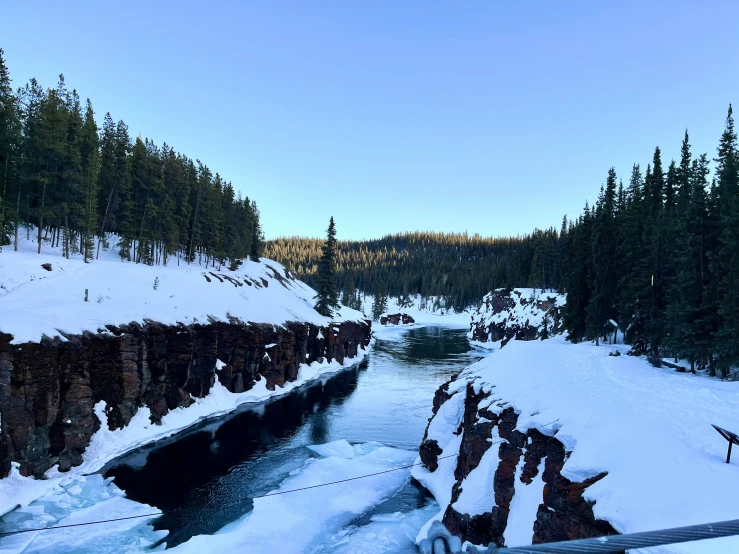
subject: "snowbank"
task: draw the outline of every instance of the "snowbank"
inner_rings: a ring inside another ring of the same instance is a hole
[[[490,394],[478,405],[497,415],[511,405],[518,415],[517,429],[523,432],[542,427],[540,432],[556,436],[572,452],[561,473],[568,479],[579,482],[607,471],[607,476],[585,489],[584,499],[595,501],[594,514],[622,533],[643,531],[739,518],[739,460],[725,464],[727,444],[711,427],[712,423],[735,430],[739,417],[739,384],[652,367],[643,359],[625,355],[625,347],[567,343],[561,336],[545,341],[512,341],[504,348],[468,368],[449,387],[448,394],[452,394],[429,424],[429,438],[436,438],[443,451],[439,458],[458,452],[462,437],[453,434],[461,421],[462,396],[468,383],[473,383],[475,391]],[[505,536],[509,544],[529,544],[543,489],[540,473],[529,486],[518,480]],[[499,463],[497,455],[486,456],[461,484],[463,492],[454,507],[460,513],[477,513],[491,510],[495,498],[476,489],[487,488]],[[441,505],[440,519],[450,500],[454,466],[444,466],[452,459],[442,460],[436,473],[414,466],[412,475],[428,487]],[[739,551],[739,537],[706,542],[671,546],[660,551],[729,553]],[[618,349],[622,356],[608,356]]]
[[[313,310],[315,290],[297,280],[278,263],[267,259],[256,262],[245,260],[237,271],[203,266],[170,259],[167,266],[150,266],[122,261],[114,250],[102,251],[99,259],[86,264],[78,254],[67,260],[61,254],[61,248],[53,249],[44,243],[41,255],[36,254],[36,244],[25,239],[19,242],[19,252],[5,245],[0,255],[0,331],[14,335],[14,343],[39,341],[43,335],[56,336],[60,331],[71,334],[102,329],[106,324],[117,325],[148,319],[167,324],[205,322],[211,318],[226,321],[229,316],[245,321],[278,325],[290,321],[302,321],[321,326],[328,324],[330,320]],[[366,317],[360,312],[343,307],[333,321],[362,320]],[[51,272],[41,267],[46,263],[51,264]],[[84,302],[86,289],[90,301]]]

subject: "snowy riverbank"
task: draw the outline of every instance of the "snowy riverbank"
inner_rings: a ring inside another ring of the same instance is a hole
[[[727,443],[711,428],[711,423],[731,428],[739,419],[739,384],[652,367],[644,359],[625,355],[626,347],[567,343],[562,336],[544,341],[514,341],[464,371],[457,380],[450,383],[446,395],[450,395],[430,422],[427,439],[436,440],[440,448],[438,467],[434,472],[418,465],[412,475],[431,490],[442,509],[434,519],[441,519],[448,510],[472,516],[490,513],[496,505],[494,477],[509,441],[501,438],[495,425],[487,443],[505,443],[490,447],[459,484],[462,492],[453,497],[457,457],[440,459],[457,453],[472,427],[467,423],[463,434],[455,434],[463,419],[468,389],[480,398],[472,426],[489,422],[480,411],[496,417],[511,406],[517,415],[516,430],[522,433],[541,427],[540,433],[556,437],[572,455],[566,456],[561,476],[575,483],[608,474],[584,490],[584,500],[595,502],[592,509],[596,518],[609,522],[619,533],[636,532],[739,518],[739,462],[725,463]],[[523,445],[516,471],[515,490],[504,535],[507,545],[531,544],[536,519],[552,509],[544,499],[543,461],[530,485],[520,480],[528,445]],[[660,551],[694,553],[701,552],[726,553],[739,551],[739,539],[733,538],[675,546]]]

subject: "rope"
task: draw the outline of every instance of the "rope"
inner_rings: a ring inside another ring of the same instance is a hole
[[[421,462],[397,467],[369,474],[348,478],[325,483],[281,491],[277,491],[247,498],[256,499],[270,497],[333,485],[357,480],[402,470],[425,464]],[[0,532],[0,537],[9,536],[25,533],[50,530],[76,527],[106,523],[111,523],[134,519],[154,517],[163,515],[163,512],[158,511],[150,513],[132,516],[72,524],[58,525],[49,527],[35,528],[5,532]],[[458,456],[458,453],[438,457],[436,461]],[[557,419],[535,429],[538,430],[557,422]],[[491,443],[491,446],[507,441],[502,440]]]

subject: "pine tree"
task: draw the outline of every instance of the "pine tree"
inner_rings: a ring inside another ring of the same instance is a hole
[[[318,275],[319,280],[315,309],[322,315],[329,317],[333,315],[334,311],[339,309],[338,293],[336,282],[336,231],[333,217],[331,217],[329,226],[327,230],[327,238],[323,246],[321,258],[319,262]]]
[[[614,264],[616,253],[616,235],[615,220],[616,198],[616,173],[612,167],[609,171],[605,190],[601,192],[601,196],[596,207],[593,225],[592,249],[594,277],[592,296],[587,307],[587,337],[598,342],[604,331],[607,322],[616,317],[616,293],[617,277]]]
[[[253,202],[251,207],[252,209],[252,221],[251,244],[249,252],[249,258],[253,261],[259,261],[264,249],[264,236],[260,221],[260,215],[255,202]],[[333,218],[331,218],[331,226],[328,228],[331,229],[333,225]],[[335,238],[334,240],[334,253],[335,251]]]
[[[737,149],[737,137],[734,127],[732,108],[730,104],[728,111],[725,130],[720,140],[716,162],[716,175],[717,179],[716,194],[718,200],[720,233],[719,237],[717,263],[718,290],[719,296],[718,312],[720,319],[720,328],[717,334],[717,363],[725,376],[728,372],[730,367],[739,364],[739,292],[739,155]]]
[[[381,317],[387,310],[387,295],[382,287],[378,287],[375,292],[371,309],[373,321],[378,321]]]

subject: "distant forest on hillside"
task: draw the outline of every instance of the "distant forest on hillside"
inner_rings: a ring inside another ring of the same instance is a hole
[[[17,248],[19,234],[36,228],[39,253],[45,244],[62,247],[65,257],[81,252],[86,261],[96,258],[101,247],[115,247],[123,259],[146,264],[166,263],[173,256],[185,262],[198,260],[207,264],[222,264],[226,259],[239,260],[249,255],[256,259],[264,248],[257,204],[236,192],[232,184],[200,162],[177,152],[165,143],[160,146],[140,136],[133,141],[124,121],[115,122],[107,112],[99,129],[90,99],[82,104],[77,92],[69,89],[61,75],[56,88],[45,89],[34,79],[14,92],[7,66],[0,49],[0,247]],[[119,237],[115,244],[108,244],[111,234]]]
[[[658,146],[645,170],[634,164],[625,186],[612,167],[593,207],[586,204],[583,213],[573,221],[564,220],[560,229],[537,230],[523,237],[487,238],[462,234],[404,233],[369,241],[338,242],[338,279],[340,289],[400,297],[415,294],[445,297],[447,306],[460,310],[479,303],[484,294],[497,287],[520,286],[560,289],[568,294],[563,317],[570,341],[615,340],[620,333],[636,352],[659,356],[670,355],[691,361],[691,366],[725,373],[739,364],[739,154],[732,110],[730,105],[709,180],[711,159],[707,154],[693,155],[687,130],[683,138],[680,159],[665,166]],[[268,256],[284,263],[309,283],[315,283],[321,240],[294,237],[270,241],[265,248]]]
[[[499,287],[528,285],[533,287],[562,288],[564,284],[564,261],[567,227],[565,222],[563,233],[553,229],[535,231],[530,235],[508,238],[486,238],[475,235],[419,232],[390,235],[377,240],[357,241],[338,241],[337,278],[339,289],[400,297],[416,294],[426,297],[444,297],[446,307],[460,311],[478,302],[488,291]],[[316,287],[318,266],[323,240],[294,237],[275,239],[266,243],[265,256],[283,263],[309,284]]]

